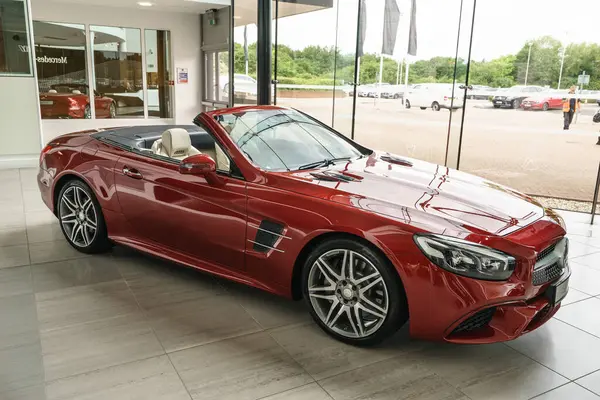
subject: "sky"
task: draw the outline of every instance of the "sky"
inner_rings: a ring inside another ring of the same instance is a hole
[[[527,40],[546,35],[550,35],[566,43],[592,42],[600,44],[600,0],[575,0],[567,6],[565,0],[478,0],[476,9],[473,42],[472,59],[477,61],[493,59],[504,55],[517,53]],[[334,46],[336,38],[336,14],[339,7],[338,34],[338,46],[344,54],[355,52],[357,13],[357,0],[334,0],[333,8],[282,18],[279,22],[279,43],[299,50],[310,45]],[[418,54],[410,60],[428,59],[435,56],[454,57],[456,50],[461,0],[417,0],[417,20]],[[378,54],[381,50],[383,31],[383,12],[385,0],[367,0],[367,31],[365,43],[365,52]],[[402,14],[393,58],[401,59],[406,53],[410,15],[410,0],[396,0]],[[459,49],[459,57],[467,59],[474,0],[464,0]],[[254,25],[248,31],[248,43],[256,42],[256,29]],[[243,43],[243,28],[239,27],[235,31],[235,42]]]

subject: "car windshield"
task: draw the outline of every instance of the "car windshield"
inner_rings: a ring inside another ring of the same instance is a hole
[[[310,168],[312,164],[316,167],[327,164],[339,159],[352,159],[364,156],[357,148],[318,122],[294,110],[282,109],[271,109],[267,110],[255,110],[219,115],[214,118],[226,129],[232,139],[251,161],[265,170],[272,171],[287,171]]]

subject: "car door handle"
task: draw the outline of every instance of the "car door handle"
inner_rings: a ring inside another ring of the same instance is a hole
[[[123,171],[124,175],[128,176],[135,179],[142,179],[143,177],[141,173],[135,169],[131,169],[127,167],[124,167],[122,171]]]

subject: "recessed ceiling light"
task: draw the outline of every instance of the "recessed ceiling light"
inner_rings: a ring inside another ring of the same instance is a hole
[[[144,7],[150,7],[154,5],[153,3],[145,1],[141,1],[137,2],[138,5]]]

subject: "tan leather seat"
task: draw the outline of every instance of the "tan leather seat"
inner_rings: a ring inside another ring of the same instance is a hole
[[[189,133],[185,129],[179,128],[173,128],[163,132],[161,139],[156,140],[152,146],[152,150],[155,154],[179,160],[182,160],[191,155],[201,154],[202,153],[191,145],[191,141]]]

